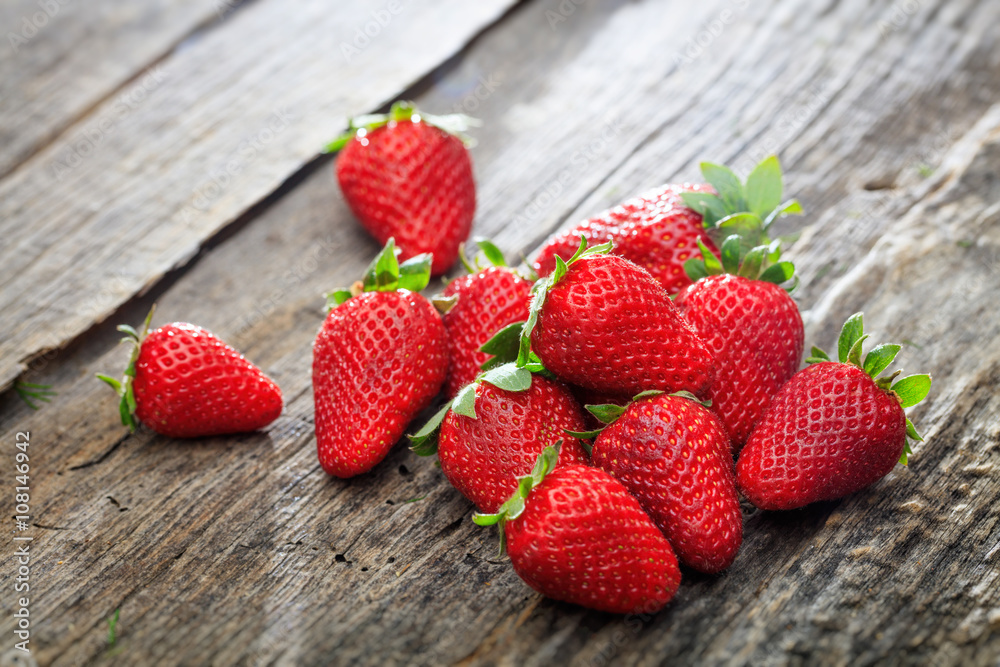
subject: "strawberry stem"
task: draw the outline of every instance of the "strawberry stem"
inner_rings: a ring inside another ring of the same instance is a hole
[[[128,365],[120,381],[104,374],[99,373],[95,376],[109,385],[120,397],[119,410],[122,424],[128,427],[133,434],[139,425],[134,415],[137,406],[134,393],[133,382],[136,372],[136,364],[140,351],[142,342],[148,334],[152,318],[156,308],[155,302],[144,320],[141,332],[126,324],[118,325],[117,330],[127,335],[120,340],[133,346]]]

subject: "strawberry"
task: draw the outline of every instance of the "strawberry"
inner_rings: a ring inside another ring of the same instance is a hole
[[[742,540],[742,519],[737,493],[728,437],[719,419],[690,395],[667,395],[660,392],[645,392],[626,408],[613,405],[589,406],[596,416],[612,422],[597,435],[592,451],[593,465],[606,471],[636,497],[642,507],[667,538],[681,562],[701,572],[716,573],[728,568],[734,561]]]
[[[518,478],[529,474],[538,456],[548,446],[563,440],[559,463],[588,463],[589,459],[579,440],[565,435],[565,430],[580,431],[585,427],[581,409],[566,387],[556,381],[537,376],[511,363],[491,369],[462,390],[456,398],[443,408],[412,439],[414,452],[423,455],[438,454],[442,471],[451,484],[483,512],[496,512],[517,488]],[[434,430],[439,426],[441,431],[435,443]]]
[[[562,380],[587,388],[613,394],[634,394],[650,389],[669,391],[687,390],[697,394],[707,389],[713,373],[712,356],[698,336],[683,319],[663,287],[643,269],[620,257],[606,254],[608,245],[586,249],[586,240],[582,240],[579,251],[566,263],[559,257],[554,275],[536,282],[528,320],[522,329],[518,360],[520,366],[531,363],[535,354],[540,363]]]
[[[442,301],[447,303],[443,321],[448,337],[450,363],[448,379],[445,386],[445,393],[449,398],[455,396],[458,391],[475,380],[490,355],[479,350],[497,331],[514,322],[523,321],[527,318],[532,283],[507,267],[502,254],[490,241],[480,240],[478,244],[491,265],[485,268],[474,267],[465,260],[471,274],[452,281],[444,291]]]
[[[429,405],[442,386],[447,372],[448,360],[444,326],[434,306],[417,292],[428,284],[431,258],[423,254],[398,265],[392,238],[370,266],[363,281],[349,290],[339,290],[328,295],[331,307],[313,345],[313,382],[317,446],[320,463],[328,473],[345,479],[368,471],[384,459],[414,416]]]
[[[670,545],[639,505],[620,483],[603,471],[578,464],[555,466],[558,449],[550,446],[541,455],[530,476],[522,478],[515,493],[496,514],[474,515],[477,525],[500,524],[502,550],[505,543],[514,570],[524,582],[544,596],[611,613],[653,613],[663,608],[675,594],[680,582],[678,563]]]
[[[126,324],[117,328],[127,335],[123,340],[135,346],[128,367],[121,381],[102,374],[96,376],[110,385],[121,396],[120,411],[122,423],[134,431],[140,421],[158,433],[171,437],[190,438],[253,431],[268,425],[280,415],[283,406],[281,391],[259,368],[207,330],[189,323],[175,322],[148,332],[155,307],[148,314],[141,333]]]
[[[839,364],[816,347],[808,361],[812,365],[796,374],[778,393],[764,413],[740,455],[737,465],[737,485],[752,503],[762,509],[794,509],[817,501],[834,500],[868,487],[886,475],[898,460],[906,465],[910,449],[906,439],[923,440],[902,410],[920,402],[929,392],[931,381],[929,375],[914,375],[896,380],[899,370],[885,378],[878,377],[893,360],[900,349],[899,345],[891,344],[876,346],[862,359],[863,329],[862,314],[857,313],[845,323],[838,342]]]
[[[714,192],[708,184],[668,184],[627,201],[577,225],[551,239],[539,252],[533,265],[539,276],[549,276],[555,269],[555,256],[568,260],[575,252],[583,236],[591,246],[614,241],[613,254],[624,257],[647,270],[671,295],[692,282],[683,271],[684,261],[699,255],[698,240],[718,254],[704,227],[702,215],[687,207],[680,196],[682,192],[707,193]]]
[[[439,117],[420,113],[408,102],[396,102],[388,115],[371,115],[352,119],[349,132],[325,147],[326,152],[341,151],[336,166],[337,178],[348,205],[366,230],[382,245],[392,236],[401,250],[400,260],[407,260],[421,253],[433,253],[432,275],[441,275],[456,261],[460,244],[469,236],[476,205],[475,186],[470,158],[460,133],[475,121],[462,115]]]

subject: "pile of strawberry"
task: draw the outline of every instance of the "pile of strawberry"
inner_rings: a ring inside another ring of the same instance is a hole
[[[861,313],[844,323],[835,361],[814,346],[803,370],[803,321],[789,293],[796,283],[793,264],[781,259],[781,241],[768,238],[774,220],[801,210],[796,201],[782,202],[782,176],[776,157],[765,159],[743,182],[725,167],[704,162],[705,184],[667,185],[632,199],[551,239],[525,269],[509,268],[497,247],[482,239],[472,259],[459,250],[470,230],[476,200],[471,163],[458,132],[465,120],[424,116],[400,102],[386,115],[360,118],[330,150],[342,150],[336,172],[349,205],[367,229],[385,245],[359,282],[328,295],[329,311],[312,348],[318,459],[327,473],[343,479],[367,472],[383,460],[420,414],[443,392],[445,404],[409,438],[417,455],[437,455],[445,478],[476,506],[479,525],[499,524],[502,543],[518,576],[543,595],[610,612],[655,612],[671,599],[680,584],[680,565],[713,574],[733,565],[743,538],[740,494],[762,510],[786,510],[855,493],[881,479],[910,452],[907,439],[921,439],[903,412],[929,392],[930,376],[882,376],[901,346],[880,344],[865,354]],[[147,335],[125,328],[137,350],[122,382],[104,376],[122,395],[122,420],[134,427],[136,417],[167,436],[186,437],[259,429],[281,413],[281,396],[275,384],[233,350],[196,326],[174,323]],[[455,280],[433,301],[418,293],[460,255],[470,274]]]

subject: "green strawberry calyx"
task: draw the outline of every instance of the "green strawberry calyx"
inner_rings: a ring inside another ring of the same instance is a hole
[[[411,450],[419,456],[431,456],[437,452],[437,437],[440,426],[449,411],[473,419],[479,419],[475,410],[476,386],[485,382],[505,391],[520,392],[528,390],[531,386],[532,374],[528,369],[518,367],[513,363],[507,363],[491,369],[481,374],[477,379],[460,390],[452,400],[447,402],[414,434],[408,436],[411,442]]]
[[[417,293],[429,284],[432,259],[432,255],[428,253],[417,255],[402,263],[398,262],[399,249],[395,247],[394,239],[390,238],[384,247],[367,268],[363,280],[355,282],[350,288],[340,288],[324,295],[327,300],[326,311],[330,311],[348,300],[365,292],[407,290]]]
[[[858,367],[874,380],[878,387],[894,396],[905,410],[919,403],[928,395],[931,385],[931,376],[927,374],[918,374],[896,379],[901,373],[900,369],[884,377],[879,377],[893,361],[902,347],[898,344],[882,344],[872,348],[862,359],[863,345],[869,336],[863,332],[863,313],[859,312],[851,316],[843,325],[838,341],[838,359],[840,363],[848,364]],[[910,440],[923,441],[923,437],[918,433],[910,419],[906,418],[906,442],[899,462],[907,466],[909,456],[912,452]],[[833,362],[828,353],[813,345],[810,356],[806,360],[807,364]]]
[[[684,204],[702,215],[704,228],[714,237],[722,238],[732,233],[739,234],[747,248],[770,244],[768,233],[772,224],[778,219],[787,215],[802,213],[802,207],[796,199],[782,201],[783,186],[782,171],[778,158],[773,155],[766,158],[754,167],[744,183],[729,167],[709,162],[702,162],[700,166],[704,179],[715,189],[716,193],[695,192],[681,193]]]
[[[500,544],[500,555],[505,554],[505,536],[504,525],[507,521],[516,519],[525,511],[526,501],[532,490],[540,485],[545,478],[555,467],[557,463],[562,443],[562,439],[553,445],[546,447],[539,456],[530,475],[518,479],[518,488],[514,493],[499,509],[497,513],[491,514],[474,513],[473,520],[478,526],[489,526],[499,524]]]
[[[721,259],[711,252],[699,238],[697,241],[702,257],[688,259],[684,265],[685,272],[692,281],[697,281],[708,276],[730,274],[783,286],[786,291],[791,292],[797,287],[799,280],[793,262],[780,260],[781,254],[781,239],[777,239],[766,244],[747,249],[743,245],[744,238],[738,234],[730,234],[722,244]]]
[[[630,402],[625,405],[607,404],[585,405],[585,409],[605,425],[597,429],[579,432],[568,430],[563,430],[566,435],[580,439],[588,453],[590,448],[586,441],[595,438],[609,425],[613,423],[625,413],[632,404],[647,399],[664,394],[662,390],[646,390],[634,396]],[[668,395],[688,399],[700,404],[709,409],[712,404],[710,400],[703,401],[690,392],[681,390]]]
[[[121,380],[116,379],[104,374],[99,373],[95,376],[111,386],[120,397],[119,410],[122,424],[128,427],[131,432],[135,432],[139,424],[135,417],[136,405],[133,383],[136,372],[136,364],[140,351],[142,342],[148,334],[151,321],[156,308],[154,303],[145,319],[141,331],[139,331],[127,324],[119,325],[116,329],[126,335],[120,341],[133,346],[128,364]]]
[[[476,274],[488,268],[498,268],[506,270],[533,283],[539,277],[531,270],[526,271],[521,268],[510,268],[502,251],[490,239],[478,238],[474,241],[479,250],[471,258],[467,253],[465,243],[459,245],[459,258],[469,274]],[[449,312],[458,301],[459,296],[454,294],[449,296],[437,295],[430,300],[442,314]]]
[[[455,136],[462,140],[467,147],[473,147],[474,141],[465,134],[470,128],[482,126],[481,121],[463,114],[452,114],[441,116],[420,112],[412,102],[404,101],[397,101],[391,107],[388,114],[368,114],[355,117],[349,120],[349,129],[323,148],[323,153],[331,153],[339,151],[354,137],[362,138],[370,132],[392,123],[405,122],[423,122]]]
[[[576,262],[585,258],[597,255],[608,254],[614,247],[613,241],[588,248],[588,243],[585,237],[581,235],[579,248],[567,262],[557,255],[555,269],[550,276],[537,280],[531,290],[531,301],[529,307],[529,316],[520,329],[516,362],[519,367],[531,367],[540,366],[541,362],[531,350],[530,343],[531,335],[537,323],[540,312],[550,291],[566,274],[570,266]],[[501,334],[506,330],[502,330],[497,335]],[[490,340],[487,345],[494,341]]]

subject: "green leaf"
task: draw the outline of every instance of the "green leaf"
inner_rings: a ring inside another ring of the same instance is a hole
[[[803,209],[797,200],[793,199],[782,204],[772,211],[763,221],[763,228],[765,231],[770,228],[771,224],[780,217],[793,214],[801,214]]]
[[[466,386],[457,394],[452,404],[452,410],[457,414],[473,419],[477,419],[475,408],[475,383]]]
[[[901,454],[899,461],[903,466],[908,465],[908,458],[913,453],[908,440],[904,440],[904,448]]]
[[[789,261],[782,261],[769,267],[763,271],[759,277],[759,280],[776,284],[780,284],[790,279],[794,274],[795,268],[793,263]]]
[[[109,648],[114,648],[117,640],[117,624],[119,619],[120,609],[116,609],[112,616],[107,619],[108,629],[108,639],[107,639]]]
[[[429,253],[424,253],[413,257],[399,265],[399,274],[397,288],[402,289],[406,289],[412,292],[418,292],[424,289],[428,285],[430,278],[433,256]]]
[[[494,356],[482,365],[482,369],[486,370],[503,363],[516,362],[518,358],[521,332],[525,322],[516,322],[508,325],[499,330],[491,339],[482,345],[480,351]]]
[[[710,274],[706,270],[704,261],[697,258],[690,258],[684,262],[684,269],[687,276],[694,282],[706,277]]]
[[[686,192],[681,194],[682,200],[686,206],[699,213],[703,216],[703,224],[706,229],[714,228],[715,224],[721,219],[727,216],[727,212],[725,206],[720,198],[714,194],[701,192]]]
[[[364,291],[392,291],[397,288],[399,276],[399,266],[397,258],[397,250],[394,243],[394,239],[390,238],[384,247],[368,267],[363,281]]]
[[[844,324],[838,340],[838,358],[841,363],[847,363],[848,359],[848,354],[856,342],[863,335],[863,313],[858,312],[851,316]]]
[[[764,160],[755,167],[747,177],[746,186],[746,197],[748,209],[762,219],[780,205],[783,186],[781,168],[777,157],[772,155]]]
[[[492,369],[481,376],[480,381],[488,383],[503,390],[513,392],[519,392],[524,391],[530,388],[532,379],[532,375],[530,371],[525,368],[518,367],[515,363],[507,363]]]
[[[327,300],[326,307],[327,312],[342,304],[354,296],[349,289],[341,288],[325,294],[326,302]]]
[[[116,394],[120,394],[121,390],[121,385],[120,381],[105,374],[97,373],[96,377],[100,379],[109,385],[115,390]]]
[[[917,404],[923,400],[927,395],[931,386],[931,377],[926,374],[918,374],[905,377],[897,381],[892,385],[891,390],[899,397],[900,403],[903,408],[907,408]]]
[[[702,260],[706,270],[709,275],[719,275],[724,273],[723,266],[719,259],[704,243],[701,238],[697,238],[696,242],[702,255]]]
[[[875,378],[890,365],[902,347],[897,344],[883,344],[875,347],[867,354],[864,360],[863,369],[870,377]]]
[[[487,239],[478,239],[476,242],[485,257],[493,266],[500,267],[507,267],[506,260],[502,252],[497,246]]]
[[[906,432],[908,437],[914,440],[923,442],[923,438],[917,431],[911,420],[907,418],[906,421]]]
[[[702,162],[700,166],[703,175],[718,193],[725,207],[727,212],[737,212],[747,210],[746,199],[743,186],[739,178],[728,167],[708,162]]]
[[[739,234],[734,234],[727,237],[722,245],[721,252],[722,265],[726,274],[736,274],[739,268],[741,249],[741,238]]]
[[[139,333],[131,326],[127,324],[119,324],[116,328],[119,332],[126,333],[128,336],[137,341],[140,339]]]
[[[596,405],[586,405],[585,408],[599,420],[603,423],[610,424],[619,418],[626,411],[626,407],[613,404],[600,404]]]
[[[869,336],[866,334],[860,337],[854,344],[848,353],[848,363],[849,363],[858,367],[862,367],[862,357],[863,343]]]
[[[812,346],[811,351],[811,358],[817,359],[821,361],[830,361],[830,358],[827,353],[823,350],[815,346]]]
[[[648,398],[661,395],[665,392],[662,390],[645,390],[633,396],[632,401],[634,402]],[[686,394],[690,394],[690,392],[685,392],[677,392],[677,395]]]
[[[408,436],[411,442],[411,450],[416,454],[420,456],[431,456],[437,452],[437,439],[436,435],[439,428],[451,407],[451,402],[448,402],[423,425],[415,434]]]
[[[688,390],[680,390],[670,394],[670,396],[679,397],[696,402],[707,408],[711,408],[712,404],[712,400],[702,400]],[[651,394],[651,392],[644,392],[636,397],[635,400],[637,400],[644,394]],[[660,394],[664,392],[656,392]]]
[[[531,335],[537,323],[541,309],[553,283],[551,278],[542,278],[537,281],[531,289],[532,299],[529,306],[529,317],[522,327],[520,335],[519,348],[517,359],[517,364],[522,367],[529,362]]]
[[[327,154],[337,152],[343,149],[350,140],[356,136],[357,130],[355,129],[348,130],[324,146],[321,152]]]
[[[767,250],[767,246],[757,246],[749,251],[742,260],[738,274],[739,276],[751,279],[757,279],[760,274],[765,254]]]
[[[588,440],[596,437],[603,432],[604,428],[601,428],[589,431],[584,431],[578,432],[564,429],[565,434],[581,440]]]
[[[717,229],[721,230],[727,234],[738,234],[741,238],[741,248],[745,250],[757,246],[766,240],[763,233],[761,221],[755,214],[744,212],[726,216],[717,222]]]

